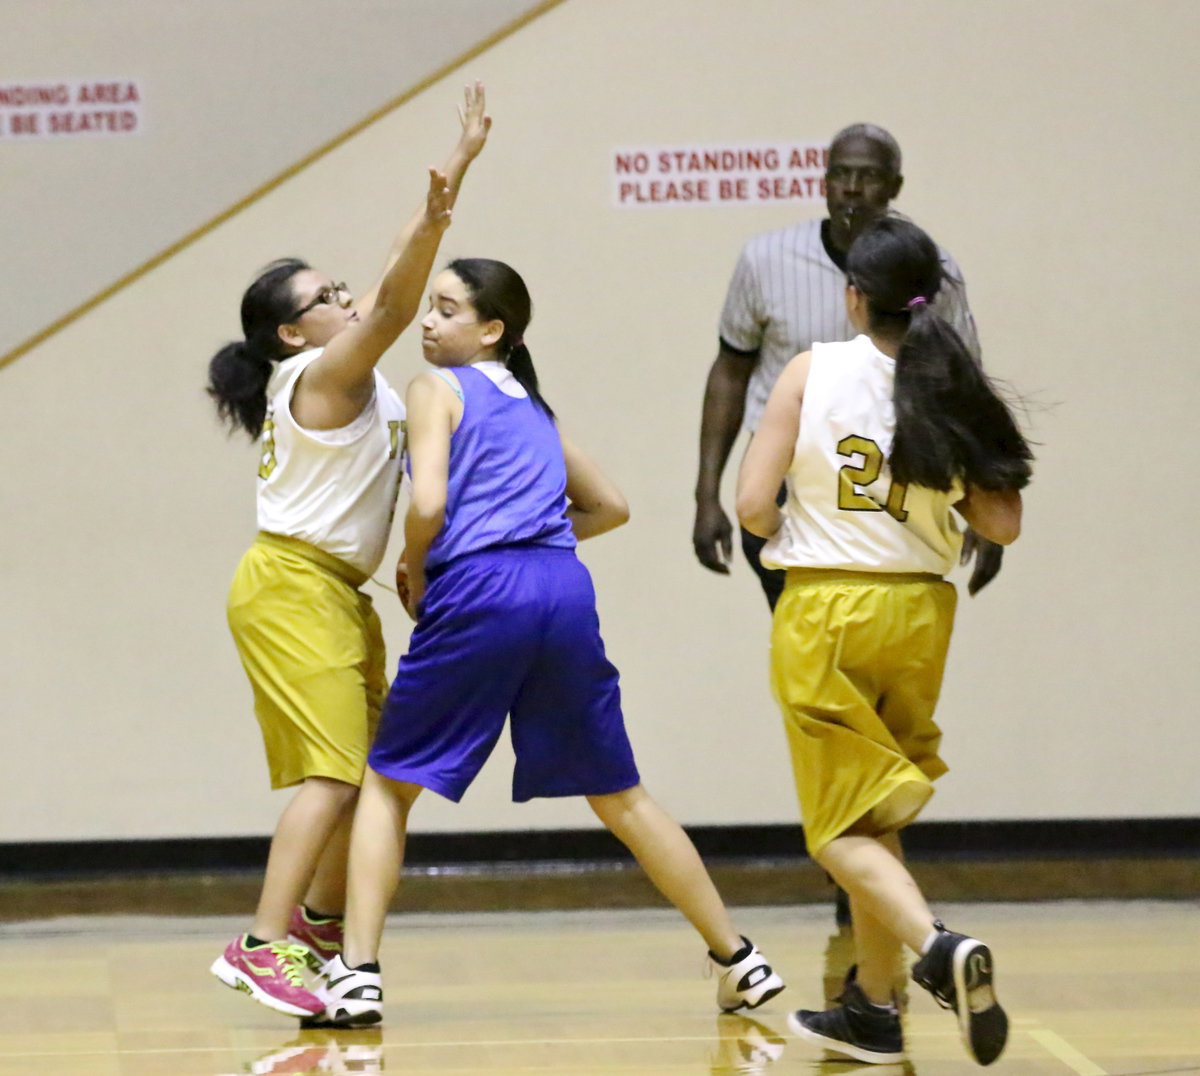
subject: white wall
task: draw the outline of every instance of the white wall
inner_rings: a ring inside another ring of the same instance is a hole
[[[963,599],[940,716],[950,770],[925,817],[963,820],[1198,815],[1193,769],[1200,746],[1192,700],[1197,576],[1190,550],[1199,515],[1185,484],[1198,463],[1190,413],[1200,382],[1188,345],[1197,229],[1190,181],[1200,170],[1194,128],[1200,9],[1185,0],[1045,0],[984,4],[928,0],[748,0],[741,4],[566,0],[0,372],[0,506],[0,715],[9,745],[0,762],[0,840],[266,833],[283,801],[269,794],[248,692],[223,622],[224,588],[253,530],[254,448],[223,437],[201,392],[208,355],[236,331],[237,300],[255,269],[275,255],[298,253],[362,288],[421,189],[421,167],[441,159],[453,139],[453,105],[467,76],[486,79],[495,125],[491,143],[468,179],[442,253],[503,257],[527,276],[537,311],[527,339],[561,421],[619,480],[634,507],[631,525],[582,549],[596,576],[607,643],[622,673],[629,725],[648,787],[687,823],[793,822],[796,816],[782,733],[766,685],[766,608],[743,562],[728,580],[703,571],[689,551],[699,407],[725,285],[743,238],[816,210],[787,207],[621,210],[609,204],[609,157],[614,146],[827,138],[845,123],[866,118],[890,128],[904,147],[906,184],[898,206],[930,229],[964,266],[989,368],[1026,394],[1039,457],[1022,537],[998,582],[976,600]],[[506,746],[459,808],[429,796],[416,817],[419,829],[477,830],[588,825],[587,809],[573,803],[509,804]],[[22,267],[84,261],[95,278],[121,276],[130,253],[85,247],[42,220],[15,249]],[[411,331],[383,363],[400,384],[420,366]],[[408,630],[393,601],[376,587],[394,659]],[[152,168],[139,177],[147,197],[163,197]]]
[[[0,293],[15,296],[0,324],[1,356],[303,158],[539,5],[531,0],[351,0],[206,0],[202,3],[161,3],[154,0],[6,0],[0,7],[0,89],[82,80],[133,80],[140,96],[140,134],[43,140],[14,138],[0,125],[5,197],[0,203],[0,249],[22,255],[0,259]]]

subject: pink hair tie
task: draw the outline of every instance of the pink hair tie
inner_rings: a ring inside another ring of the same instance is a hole
[[[916,296],[906,303],[906,308],[910,311],[919,305],[927,304],[928,300],[923,296]]]

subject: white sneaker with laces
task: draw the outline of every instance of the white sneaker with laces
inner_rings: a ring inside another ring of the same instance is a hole
[[[743,1008],[755,1009],[785,989],[785,983],[773,970],[764,957],[750,941],[743,936],[744,948],[735,954],[736,960],[728,965],[718,959],[709,951],[709,970],[718,976],[717,991],[718,1007],[725,1012],[733,1012]]]

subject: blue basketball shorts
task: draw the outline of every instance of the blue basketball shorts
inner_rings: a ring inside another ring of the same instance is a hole
[[[424,786],[457,803],[490,755],[510,714],[510,737],[516,758],[512,794],[516,803],[539,797],[611,794],[637,785],[639,778],[623,722],[617,671],[604,655],[591,577],[572,549],[537,546],[511,546],[465,555],[436,570],[427,585],[418,620],[388,696],[367,764],[385,777]]]

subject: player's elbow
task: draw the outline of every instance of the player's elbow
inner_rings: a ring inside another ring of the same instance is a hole
[[[1016,541],[1021,532],[1023,503],[1020,492],[1015,490],[991,491],[972,489],[961,511],[962,515],[975,531],[986,539],[1000,545],[1009,545]]]
[[[597,510],[597,514],[603,519],[604,530],[613,530],[628,523],[630,518],[630,509],[628,503],[623,495],[617,494],[609,496]]]
[[[406,527],[424,536],[435,536],[444,524],[446,503],[445,496],[440,496],[435,493],[422,491],[414,489],[406,517]]]
[[[998,520],[991,533],[984,535],[992,541],[1000,545],[1009,545],[1016,541],[1021,531],[1021,521],[1018,513],[1017,518],[1011,519]]]
[[[773,500],[764,501],[760,498],[747,494],[739,494],[736,501],[735,509],[739,524],[745,530],[759,537],[768,538],[774,533],[778,523],[778,509]]]

